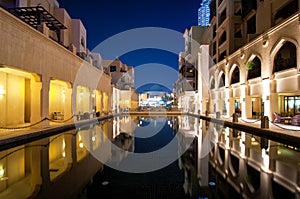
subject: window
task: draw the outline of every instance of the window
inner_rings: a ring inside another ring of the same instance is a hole
[[[213,55],[215,55],[217,51],[216,50],[217,46],[216,48],[216,42],[213,42]]]
[[[236,66],[232,74],[231,79],[231,84],[238,83],[240,82],[240,75],[239,68]]]
[[[225,50],[220,54],[219,58],[219,61],[223,60],[224,58],[225,60],[226,54],[226,50]]]
[[[292,1],[284,7],[278,10],[279,11],[275,14],[274,19],[275,24],[277,24],[286,19],[294,14],[298,11],[298,0],[294,0]]]
[[[210,85],[210,89],[215,89],[215,80],[213,78]]]
[[[293,43],[289,42],[286,42],[277,53],[274,59],[274,68],[273,72],[277,72],[291,68],[297,67],[296,51],[296,47]]]
[[[85,46],[85,41],[84,37],[81,37],[81,44],[84,48]]]
[[[110,72],[115,72],[116,70],[116,66],[110,66]]]
[[[256,10],[257,8],[257,4],[256,0],[242,0],[242,6],[241,10],[242,12],[242,16],[243,18],[247,16],[252,10]]]
[[[286,114],[289,115],[296,115],[294,114],[300,113],[300,96],[284,96],[284,112],[288,113]]]
[[[219,40],[219,47],[221,45],[226,41],[227,37],[226,31],[224,31],[221,36]]]
[[[235,1],[234,4],[234,15],[239,16],[241,16],[242,12],[242,6],[240,1]]]
[[[217,37],[216,36],[216,25],[214,25],[213,28],[213,38]]]
[[[219,19],[219,25],[218,23],[219,26],[225,21],[226,17],[226,9],[224,9],[224,11],[220,14]]]
[[[261,77],[261,62],[259,58],[257,57],[256,57],[251,61],[249,61],[249,63],[251,62],[252,67],[248,69],[248,75],[247,80],[259,77]]]
[[[219,81],[219,88],[226,86],[225,85],[225,74],[223,73],[220,78]]]
[[[255,34],[256,32],[256,15],[253,15],[247,22],[247,33],[250,34]]]
[[[234,35],[235,38],[242,38],[242,36],[241,25],[239,24],[235,24],[234,27],[235,34]]]

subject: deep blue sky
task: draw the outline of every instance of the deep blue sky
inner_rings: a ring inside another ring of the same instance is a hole
[[[58,0],[61,7],[66,9],[71,17],[75,19],[81,19],[87,31],[87,47],[92,51],[106,51],[101,49],[95,49],[99,44],[115,35],[131,29],[149,27],[159,27],[173,30],[178,32],[180,36],[176,41],[173,40],[168,42],[176,45],[173,52],[168,49],[161,48],[156,45],[152,46],[143,44],[135,48],[129,52],[119,54],[109,55],[106,56],[106,52],[100,52],[104,59],[112,59],[119,57],[122,62],[130,66],[137,67],[145,64],[150,67],[149,63],[156,63],[170,67],[174,70],[178,71],[178,52],[184,50],[184,41],[182,36],[186,28],[197,25],[197,11],[200,6],[201,0],[129,0],[111,0],[107,1],[99,0]],[[125,36],[124,37],[128,45],[131,45],[132,41]],[[115,49],[119,47],[116,44],[110,45],[109,49]],[[156,37],[150,38],[150,42],[156,39]],[[164,83],[158,82],[161,84],[170,84]],[[169,87],[172,85],[163,85]],[[140,39],[146,40],[144,37]],[[139,84],[145,84],[146,82]]]

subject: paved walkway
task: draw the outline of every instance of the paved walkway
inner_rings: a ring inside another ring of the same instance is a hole
[[[45,136],[55,132],[59,130],[60,132],[65,129],[70,129],[74,128],[78,125],[89,123],[93,121],[100,120],[104,119],[108,117],[113,117],[113,115],[107,115],[99,118],[95,118],[87,120],[77,121],[74,124],[74,120],[69,120],[68,122],[62,123],[52,122],[48,122],[45,126],[43,122],[35,126],[29,128],[11,129],[0,129],[0,150],[1,146],[22,140],[27,139],[32,139],[35,137]],[[269,121],[269,127],[270,133],[274,132],[283,136],[286,135],[294,137],[300,140],[300,126],[296,126],[285,124],[275,124]],[[154,112],[144,111],[142,112],[133,112],[123,113],[126,115],[157,115],[184,115],[188,113],[177,111],[173,111],[165,112],[167,111],[159,112]],[[246,125],[252,127],[260,128],[262,122],[258,119],[245,119],[239,118],[238,124]],[[232,117],[228,118],[221,116],[221,120],[232,122]],[[28,126],[30,124],[24,124],[18,127]],[[212,118],[216,118],[215,115],[208,115]]]
[[[284,124],[274,123],[270,121],[269,122],[269,129],[273,131],[279,132],[283,134],[286,134],[300,138],[300,126],[296,126],[288,124]],[[246,119],[238,118],[239,122],[238,123],[247,125],[259,128],[261,128],[261,120],[259,119]],[[221,115],[221,119],[223,119],[227,121],[232,121],[232,117],[228,118],[222,117]]]

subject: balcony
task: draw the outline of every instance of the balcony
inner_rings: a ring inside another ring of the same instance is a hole
[[[36,29],[38,29],[40,25],[42,25],[44,22],[49,29],[49,30],[54,31],[56,34],[58,43],[62,43],[61,42],[60,34],[62,30],[67,29],[64,25],[60,22],[51,14],[45,9],[41,6],[36,6],[38,7],[29,7],[9,8],[7,9],[8,11],[32,27]]]

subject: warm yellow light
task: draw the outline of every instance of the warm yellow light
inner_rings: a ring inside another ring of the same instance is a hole
[[[64,151],[62,154],[62,157],[66,157],[66,153]]]
[[[95,136],[92,136],[92,140],[94,143],[96,139]]]
[[[65,103],[66,95],[65,94],[65,90],[63,88],[62,93],[62,99],[63,103]]]
[[[267,154],[265,149],[262,149],[262,153],[263,165],[264,163],[263,167],[267,172],[269,169],[270,160],[269,162],[270,159],[268,154]]]
[[[5,173],[5,171],[3,167],[1,167],[0,170],[0,178],[3,178]]]
[[[62,146],[63,149],[65,149],[66,143],[65,144],[65,139],[63,139]]]
[[[83,143],[81,143],[83,142],[79,143],[79,147],[82,148],[83,148]]]
[[[3,86],[1,84],[0,87],[0,96],[6,95],[5,94],[5,90]]]

